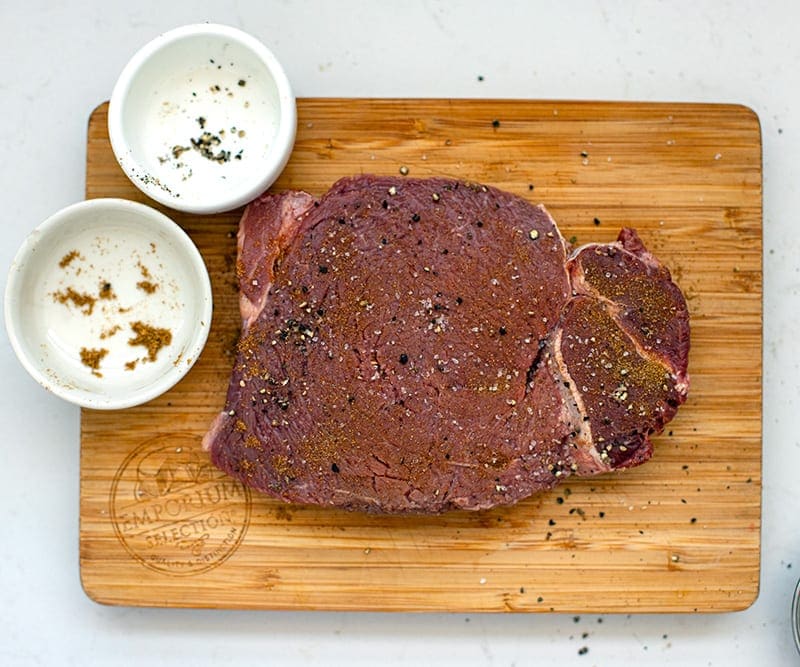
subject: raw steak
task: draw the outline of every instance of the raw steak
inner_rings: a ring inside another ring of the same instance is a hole
[[[239,225],[237,270],[243,326],[225,407],[203,440],[215,465],[249,485],[281,500],[387,513],[475,510],[513,503],[573,475],[592,475],[640,464],[652,456],[651,434],[661,431],[687,396],[689,329],[686,301],[665,267],[647,251],[633,229],[623,229],[615,243],[570,248],[545,208],[495,188],[452,180],[364,176],[339,180],[319,201],[302,191],[263,196],[248,206]]]

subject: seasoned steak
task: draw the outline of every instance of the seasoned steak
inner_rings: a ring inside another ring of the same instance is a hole
[[[248,485],[282,500],[388,513],[437,513],[453,509],[479,510],[515,502],[554,485],[569,475],[592,475],[643,463],[653,454],[650,436],[664,428],[688,393],[689,316],[683,296],[666,269],[645,248],[633,229],[623,229],[617,242],[570,249],[546,209],[495,188],[452,180],[364,176],[339,180],[319,201],[302,191],[263,196],[248,206],[239,225],[237,269],[243,327],[225,406],[203,441],[216,465]]]

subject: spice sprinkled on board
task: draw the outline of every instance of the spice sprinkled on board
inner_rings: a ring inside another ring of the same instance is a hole
[[[136,335],[134,338],[129,339],[128,344],[131,346],[142,346],[147,349],[149,362],[155,361],[158,353],[162,348],[171,344],[172,338],[172,333],[167,329],[155,327],[137,320],[131,324],[131,328]]]

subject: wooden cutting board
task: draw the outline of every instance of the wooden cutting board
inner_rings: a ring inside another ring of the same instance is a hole
[[[637,227],[647,246],[668,265],[687,296],[692,318],[691,389],[689,400],[656,442],[654,459],[638,469],[591,479],[568,480],[562,487],[506,509],[431,517],[383,517],[287,505],[250,492],[210,466],[200,447],[201,436],[223,403],[239,321],[234,271],[235,235],[240,211],[211,217],[165,211],[193,237],[205,258],[213,282],[215,310],[208,346],[188,376],[167,394],[143,406],[118,412],[81,412],[80,570],[85,591],[95,600],[108,604],[279,609],[627,612],[729,611],[745,608],[757,598],[759,583],[761,460],[762,213],[760,124],[747,107],[720,105],[441,100],[300,99],[297,147],[274,189],[300,188],[320,195],[340,176],[364,172],[395,174],[405,165],[411,176],[444,175],[492,184],[548,206],[566,236],[580,242],[613,240],[622,225]],[[124,197],[155,205],[130,184],[113,158],[106,131],[107,106],[101,104],[89,119],[86,197]]]

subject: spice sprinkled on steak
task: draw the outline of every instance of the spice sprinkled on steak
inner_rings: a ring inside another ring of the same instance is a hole
[[[364,176],[339,180],[319,201],[302,191],[264,196],[249,205],[239,226],[237,271],[243,327],[226,403],[203,442],[215,465],[252,487],[286,501],[392,513],[482,509],[509,504],[551,487],[570,475],[591,475],[640,464],[652,455],[651,435],[663,429],[687,395],[688,315],[684,298],[665,268],[646,250],[634,230],[624,229],[616,243],[570,248],[545,208],[489,186],[446,179]]]

